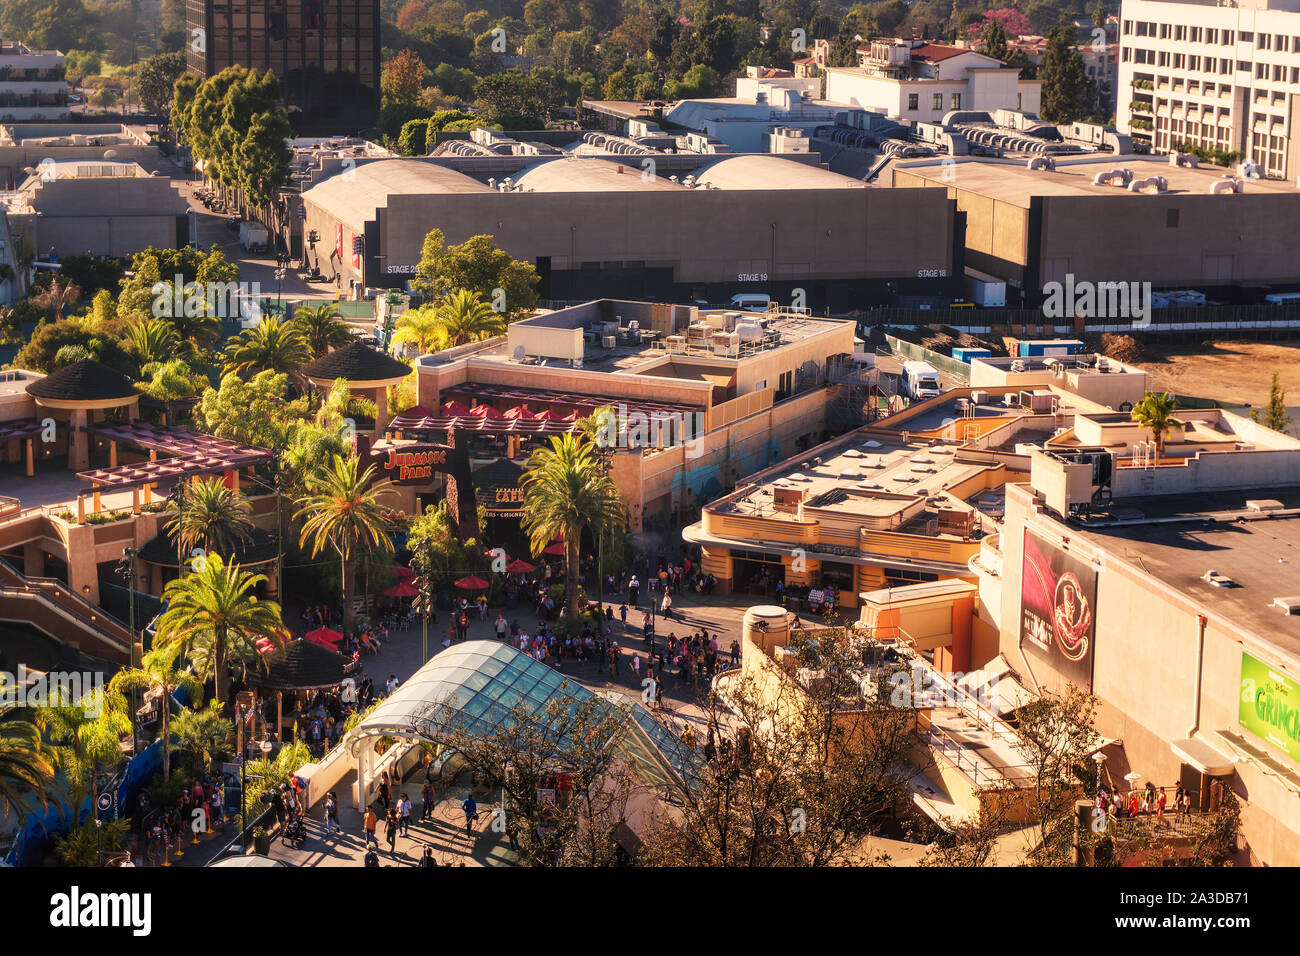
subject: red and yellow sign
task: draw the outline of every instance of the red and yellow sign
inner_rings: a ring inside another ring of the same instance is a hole
[[[392,481],[398,484],[423,482],[431,478],[435,470],[442,472],[447,462],[447,452],[445,448],[437,448],[413,446],[403,450],[389,449],[388,456],[383,466]]]

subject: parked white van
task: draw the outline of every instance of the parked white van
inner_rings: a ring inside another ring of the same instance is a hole
[[[771,304],[771,299],[769,295],[760,293],[741,293],[733,296],[730,301],[733,309],[762,313],[768,311]]]

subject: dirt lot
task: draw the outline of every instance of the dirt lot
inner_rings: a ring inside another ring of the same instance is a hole
[[[1279,343],[1244,341],[1217,341],[1191,347],[1163,348],[1147,344],[1148,360],[1138,364],[1152,375],[1152,390],[1216,399],[1234,404],[1247,404],[1257,408],[1267,404],[1272,374],[1280,372],[1280,384],[1287,393],[1287,405],[1300,404],[1300,342]]]

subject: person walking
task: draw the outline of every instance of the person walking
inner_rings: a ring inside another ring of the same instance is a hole
[[[425,845],[421,859],[417,865],[422,868],[436,867],[438,865],[433,855],[433,851],[431,846]]]
[[[376,844],[370,841],[367,845],[367,850],[364,856],[364,866],[367,868],[378,868],[380,865],[379,858],[376,849]]]
[[[402,835],[409,836],[409,831],[412,813],[412,804],[407,794],[402,792],[398,805],[400,817],[401,827],[400,831]]]
[[[466,820],[466,830],[467,836],[472,836],[478,813],[477,804],[471,791],[462,803],[462,807]]]
[[[390,790],[389,779],[387,771],[382,771],[377,793],[377,799],[387,811],[390,807]]]
[[[324,803],[324,811],[325,833],[327,835],[336,830],[341,833],[342,829],[338,820],[337,800],[334,791],[329,791],[326,795]]]
[[[640,585],[637,577],[634,573],[628,583],[628,590],[629,596],[628,605],[637,606],[638,601]]]
[[[669,592],[666,588],[663,593],[661,604],[661,612],[665,619],[673,619],[672,604],[672,600]]]
[[[425,821],[432,817],[434,804],[434,788],[431,780],[426,779],[421,792],[422,800],[422,810],[421,821]]]
[[[400,819],[396,807],[390,807],[385,817],[386,829],[385,838],[389,848],[390,855],[395,854],[395,849],[396,839],[400,825]]]
[[[376,838],[376,831],[378,818],[373,804],[367,807],[363,822],[363,832],[367,843],[373,846]]]

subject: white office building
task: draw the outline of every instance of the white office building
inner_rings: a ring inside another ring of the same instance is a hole
[[[857,68],[826,68],[826,100],[850,104],[900,120],[937,123],[950,111],[992,112],[1003,108],[1036,115],[1040,107],[1041,81],[1020,79],[1019,70],[969,48],[933,43],[918,39],[873,41],[869,47],[859,50],[860,64]]]
[[[63,53],[56,51],[33,51],[18,41],[4,40],[0,45],[0,122],[53,121],[67,119],[70,114],[67,98],[68,91]]]
[[[1190,0],[1124,0],[1121,9],[1121,57],[1117,98],[1117,127],[1138,142],[1148,142],[1155,152],[1168,153],[1179,143],[1243,154],[1269,176],[1294,179],[1300,171],[1296,141],[1300,94],[1300,0],[1223,0],[1219,3]]]

